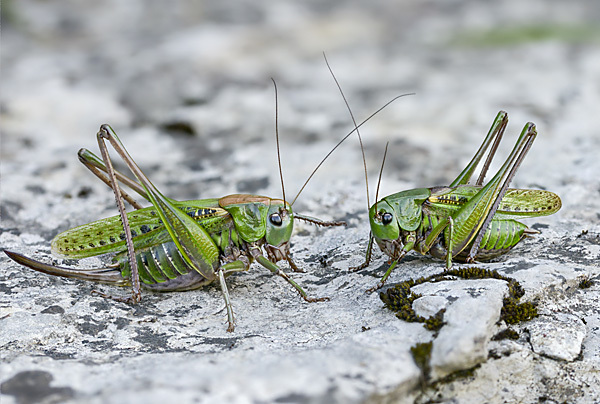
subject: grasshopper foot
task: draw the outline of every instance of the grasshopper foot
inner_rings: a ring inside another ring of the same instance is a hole
[[[302,273],[307,272],[303,269],[299,268],[291,258],[292,257],[287,256],[286,259],[291,268],[293,272],[297,272]]]
[[[476,264],[478,263],[475,259],[474,257],[469,255],[466,259],[465,262],[469,264]]]
[[[139,293],[135,293],[130,297],[113,296],[113,295],[106,294],[97,290],[93,290],[92,289],[91,294],[115,301],[124,303],[129,304],[135,304],[140,302],[141,300],[141,294]]]
[[[373,287],[366,290],[366,293],[369,294],[370,294],[380,289],[384,286],[384,282],[382,281],[380,281]]]
[[[368,267],[369,263],[369,261],[365,261],[365,262],[357,266],[351,267],[349,269],[350,272],[355,272],[359,271]]]

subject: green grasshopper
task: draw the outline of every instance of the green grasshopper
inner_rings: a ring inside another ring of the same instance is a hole
[[[47,274],[80,279],[121,286],[132,286],[132,297],[117,297],[94,291],[97,295],[128,303],[138,303],[141,299],[141,287],[155,291],[184,291],[196,289],[218,280],[226,305],[229,332],[234,331],[234,316],[225,278],[236,272],[248,270],[254,260],[292,285],[306,302],[325,301],[329,298],[312,298],[277,265],[277,261],[286,260],[293,271],[302,272],[290,257],[289,242],[293,228],[293,219],[303,220],[320,226],[341,226],[344,222],[328,222],[292,212],[292,205],[317,170],[339,145],[363,124],[399,97],[395,97],[353,129],[330,151],[315,169],[291,203],[286,202],[279,150],[279,139],[277,127],[277,89],[275,85],[277,150],[283,195],[283,199],[255,195],[237,194],[211,199],[180,201],[165,197],[150,181],[131,157],[112,128],[103,124],[97,134],[102,159],[83,148],[78,153],[80,161],[93,173],[113,190],[120,215],[89,223],[60,233],[51,241],[51,249],[54,254],[67,258],[77,259],[113,253],[113,263],[104,268],[92,269],[75,269],[45,264],[11,251],[4,252],[17,263]],[[113,147],[137,180],[132,179],[115,170],[109,156],[106,141]],[[119,182],[127,186],[153,205],[144,208],[122,189]],[[136,210],[131,212],[125,212],[124,199]]]
[[[382,287],[400,260],[411,250],[445,260],[447,269],[451,269],[453,260],[470,263],[489,260],[506,253],[527,236],[538,233],[515,219],[519,218],[536,217],[553,214],[561,208],[561,199],[550,191],[507,188],[537,135],[536,126],[532,123],[526,124],[509,156],[493,178],[484,186],[484,179],[508,122],[507,112],[500,111],[478,151],[468,165],[449,186],[413,189],[386,196],[369,208],[370,232],[365,262],[352,270],[356,271],[367,267],[370,261],[374,240],[383,252],[391,258],[391,264],[378,284],[367,291],[371,292]],[[494,142],[475,185],[468,185],[471,176],[492,142]],[[381,168],[382,172],[387,146]]]

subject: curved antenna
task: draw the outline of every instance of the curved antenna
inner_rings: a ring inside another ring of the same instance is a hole
[[[410,95],[414,95],[416,93],[408,93],[399,95],[393,98],[373,113],[359,124],[335,145],[321,161],[313,171],[305,182],[304,184],[293,200],[291,205],[293,205],[310,180],[328,157],[351,135],[372,118],[396,100],[402,97]]]
[[[347,108],[355,127],[358,138],[360,144],[363,162],[364,168],[365,179],[367,200],[367,211],[370,207],[369,187],[368,182],[368,173],[367,166],[363,144],[361,135],[360,135],[355,118],[343,91],[330,65],[326,56],[325,52],[323,52],[323,56],[325,60],[327,66],[336,84],[345,103]]]
[[[347,226],[347,223],[343,221],[331,221],[325,222],[319,219],[314,218],[309,216],[302,215],[297,213],[294,214],[294,219],[298,219],[315,225],[318,226],[324,227],[341,226]]]
[[[286,199],[285,195],[284,182],[282,170],[281,160],[280,147],[279,139],[278,124],[278,96],[277,85],[274,79],[271,78],[274,86],[275,96],[275,128],[276,140],[277,154],[279,170],[281,182],[283,199],[284,203],[284,209],[286,205]]]
[[[375,203],[375,213],[377,216],[377,207],[378,197],[382,175],[383,170],[389,144],[389,141],[387,141],[385,149],[384,154],[380,171],[377,185]]]

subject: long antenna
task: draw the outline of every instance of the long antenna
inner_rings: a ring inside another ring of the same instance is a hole
[[[277,154],[279,170],[281,182],[283,198],[284,204],[284,208],[286,205],[286,199],[285,195],[284,182],[282,170],[281,160],[280,147],[279,139],[278,124],[278,96],[277,85],[274,79],[271,78],[274,86],[275,94],[275,128],[276,140]]]
[[[380,171],[377,185],[375,203],[375,214],[377,214],[377,207],[378,197],[382,175],[383,170],[389,144],[389,141],[387,141],[385,149],[384,154]]]
[[[355,118],[343,91],[330,65],[326,56],[325,52],[322,52],[327,66],[336,84],[345,103],[347,108],[355,127],[358,138],[360,144],[363,162],[364,168],[366,189],[367,201],[367,209],[369,209],[370,205],[369,189],[368,182],[368,173],[367,166],[363,144],[361,134],[360,136]]]
[[[359,124],[342,139],[336,144],[333,148],[321,161],[313,171],[305,182],[304,184],[293,200],[291,205],[293,205],[310,180],[328,157],[351,135],[372,118],[396,100],[402,97],[410,95],[414,95],[414,93],[409,93],[405,94],[399,95],[393,98],[373,113]]]

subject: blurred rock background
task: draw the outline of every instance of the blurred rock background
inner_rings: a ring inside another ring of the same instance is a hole
[[[318,161],[354,126],[322,56],[325,52],[359,122],[397,94],[416,92],[390,105],[361,129],[369,170],[371,203],[385,142],[391,143],[379,195],[417,187],[449,184],[470,159],[499,109],[507,110],[511,121],[492,170],[497,170],[526,121],[536,122],[540,134],[513,182],[514,187],[547,189],[560,194],[564,208],[556,215],[526,221],[542,233],[486,267],[517,279],[525,289],[525,300],[537,302],[540,317],[513,327],[519,339],[490,341],[506,324],[497,321],[507,285],[500,281],[455,281],[442,291],[433,284],[420,287],[422,308],[440,298],[454,317],[438,335],[395,317],[375,294],[365,294],[388,266],[379,252],[369,270],[351,274],[347,268],[361,262],[368,232],[364,178],[359,143],[352,136],[323,166],[294,205],[296,211],[323,218],[348,220],[349,228],[321,230],[299,223],[293,237],[294,258],[307,272],[293,276],[311,295],[332,297],[329,303],[305,304],[291,288],[259,267],[227,279],[237,319],[236,333],[228,335],[218,286],[188,293],[146,294],[141,304],[133,308],[89,295],[95,285],[36,274],[0,257],[0,396],[2,403],[67,402],[163,402],[177,397],[180,402],[278,403],[421,402],[598,402],[600,395],[600,286],[600,125],[600,4],[596,1],[370,1],[223,1],[2,1],[2,42],[0,246],[50,261],[49,242],[59,231],[116,213],[112,193],[77,161],[76,152],[82,146],[97,151],[95,135],[101,123],[110,123],[143,170],[165,194],[177,199],[207,198],[239,192],[281,196],[274,139],[274,78],[278,85],[282,163],[287,195],[295,195]],[[395,270],[388,284],[442,272],[443,262],[413,254]],[[426,381],[409,348],[432,340],[434,373]],[[100,259],[88,259],[79,265],[100,266]],[[591,288],[580,288],[581,280],[590,280]]]

